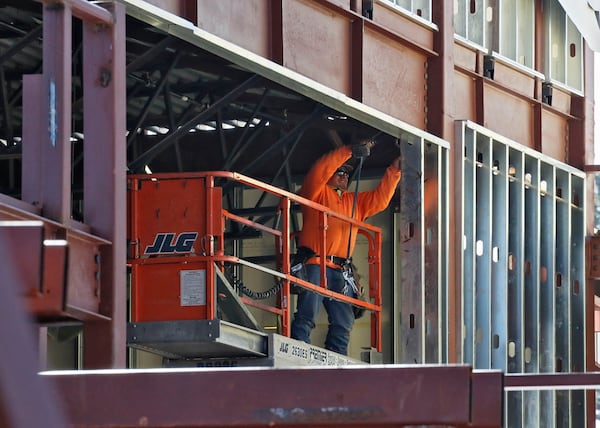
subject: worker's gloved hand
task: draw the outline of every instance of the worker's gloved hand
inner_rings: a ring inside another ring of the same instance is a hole
[[[352,147],[352,153],[353,157],[358,158],[365,158],[369,156],[371,147],[373,147],[374,143],[373,141],[367,141],[359,143],[353,146]]]

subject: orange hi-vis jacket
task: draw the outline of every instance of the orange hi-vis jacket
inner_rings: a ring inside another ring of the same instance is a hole
[[[340,166],[352,156],[352,150],[350,146],[341,146],[323,156],[315,163],[306,176],[300,191],[300,195],[329,208],[336,213],[351,217],[354,198],[354,192],[336,190],[326,184]],[[354,215],[354,219],[361,221],[385,209],[392,198],[402,173],[393,166],[389,166],[376,189],[369,191],[359,192]],[[350,224],[334,217],[328,217],[326,235],[326,256],[335,256],[344,258],[348,257],[348,243],[350,231]],[[303,219],[303,226],[299,236],[299,245],[308,247],[320,255],[319,238],[319,213],[307,207],[302,207]],[[356,227],[354,227],[350,244],[350,254],[352,254],[356,239]],[[307,261],[308,265],[320,262],[316,256]],[[328,261],[327,266],[336,266]]]

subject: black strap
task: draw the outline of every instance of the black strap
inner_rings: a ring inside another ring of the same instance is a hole
[[[331,262],[339,266],[343,266],[344,264],[348,259],[349,258],[345,258],[336,256],[327,256],[326,259]]]
[[[359,186],[362,167],[364,158],[360,156],[359,163],[356,174],[357,176],[356,185],[354,193],[354,197],[352,209],[351,218],[354,219],[355,212],[357,203],[357,199]],[[351,249],[351,242],[353,229],[353,225],[351,222],[350,227],[347,250],[347,259],[350,259],[351,255],[350,253]]]

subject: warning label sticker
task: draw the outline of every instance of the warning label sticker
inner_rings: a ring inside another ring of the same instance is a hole
[[[206,270],[184,270],[180,271],[180,306],[201,306],[206,305]]]

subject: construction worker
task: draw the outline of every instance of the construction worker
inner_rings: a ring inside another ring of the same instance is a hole
[[[306,176],[300,191],[300,195],[327,207],[333,211],[361,221],[385,209],[392,198],[401,176],[399,157],[395,159],[387,169],[375,190],[356,193],[357,201],[354,205],[355,193],[348,191],[348,182],[352,167],[346,163],[352,156],[364,159],[368,156],[374,143],[368,141],[354,146],[342,146],[324,155],[315,163]],[[291,337],[309,343],[311,332],[315,326],[315,321],[322,302],[328,314],[329,326],[324,348],[347,356],[350,335],[355,319],[352,305],[347,303],[335,300],[307,290],[303,288],[298,295],[297,306],[291,328]],[[356,227],[352,234],[350,224],[334,217],[328,217],[326,236],[326,276],[328,289],[357,298],[357,289],[350,287],[344,277],[344,265],[350,264],[350,259],[356,240]],[[306,260],[304,269],[306,280],[316,285],[320,285],[320,257],[315,253],[319,248],[319,213],[313,209],[302,207],[303,219],[303,228],[299,235],[299,246],[313,251],[314,256]]]

